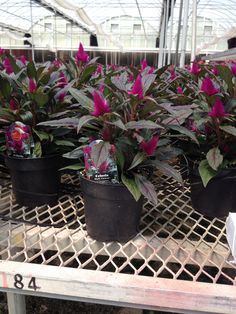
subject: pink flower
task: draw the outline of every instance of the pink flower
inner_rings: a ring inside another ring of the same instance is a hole
[[[56,59],[52,62],[52,63],[54,67],[59,68],[61,66],[62,62],[60,60]]]
[[[14,111],[18,109],[18,105],[16,101],[13,99],[11,99],[9,103],[10,107],[11,110]]]
[[[3,65],[8,75],[9,74],[10,74],[14,72],[13,69],[13,68],[9,59],[10,58],[5,58],[3,61]]]
[[[20,57],[20,61],[24,64],[22,65],[26,65],[27,61],[26,57],[23,55]]]
[[[234,76],[236,76],[236,63],[234,63],[231,68],[231,70]]]
[[[143,71],[148,65],[146,60],[144,59],[141,63],[141,71]]]
[[[59,73],[59,78],[60,78],[57,85],[58,85],[58,87],[64,88],[68,83],[67,79],[64,73],[62,71],[60,72]]]
[[[99,90],[102,94],[104,92],[105,86],[104,84],[100,84],[99,86]]]
[[[34,80],[30,78],[29,80],[28,91],[31,93],[35,93],[37,89],[37,86],[35,80]]]
[[[134,78],[134,77],[131,73],[128,78],[128,83],[133,82]]]
[[[58,98],[59,102],[63,102],[66,95],[67,94],[63,91],[59,93]]]
[[[177,92],[177,94],[183,94],[183,90],[182,87],[178,86],[176,90]]]
[[[154,136],[147,142],[142,141],[140,145],[141,147],[147,155],[152,156],[154,153],[156,149],[159,139],[159,137],[158,136]]]
[[[135,81],[131,91],[127,93],[129,93],[131,95],[138,95],[138,99],[140,99],[140,100],[144,98],[143,92],[142,81],[142,80],[140,73]]]
[[[228,115],[225,111],[224,106],[221,100],[217,97],[211,111],[208,114],[208,116],[214,117],[218,117],[218,118],[227,116]]]
[[[215,66],[212,70],[212,73],[216,76],[220,75],[219,74],[219,71]]]
[[[152,74],[154,71],[155,70],[154,67],[151,67],[148,72],[148,74]]]
[[[103,67],[100,63],[97,67],[96,72],[95,73],[99,75],[102,74],[103,70]]]
[[[176,74],[175,69],[172,65],[169,69],[170,73],[170,80],[172,81],[176,78]]]
[[[90,58],[89,57],[89,56],[84,50],[82,43],[80,43],[78,51],[76,55],[76,61],[78,65],[80,63],[78,62],[86,63],[88,62]]]
[[[205,92],[207,95],[211,96],[216,94],[220,91],[214,86],[213,82],[209,76],[208,76],[204,78],[201,85],[201,91]]]
[[[108,102],[104,99],[101,97],[100,93],[99,93],[95,91],[93,94],[94,106],[94,111],[90,114],[96,117],[103,115],[106,113],[107,113],[111,112],[111,108],[109,106]]]
[[[190,72],[194,75],[198,75],[200,73],[201,69],[198,64],[197,62],[193,62],[191,67]]]
[[[2,48],[0,48],[0,56],[4,54],[5,50]]]

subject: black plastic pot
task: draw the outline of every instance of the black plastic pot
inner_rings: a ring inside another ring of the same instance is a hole
[[[21,158],[5,156],[5,160],[6,164],[10,171],[11,178],[13,190],[17,203],[21,205],[26,206],[33,207],[45,204],[53,205],[57,202],[59,194],[60,178],[60,174],[58,170],[60,166],[60,156],[55,155],[53,156],[48,156],[40,158]]]
[[[104,242],[116,241],[121,242],[126,242],[132,238],[138,233],[143,201],[142,196],[138,202],[136,202],[128,190],[123,185],[97,182],[87,179],[81,176],[81,188],[84,197],[85,219],[87,231],[88,233],[93,239]]]
[[[200,176],[197,171],[191,171],[190,177],[191,189],[191,197],[193,208],[205,215],[212,218],[215,217],[222,218],[228,215],[229,212],[236,212],[236,168],[224,170],[218,175],[210,180],[205,189],[203,185]]]

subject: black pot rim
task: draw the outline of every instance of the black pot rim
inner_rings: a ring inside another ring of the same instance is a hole
[[[38,160],[49,159],[57,157],[57,158],[60,157],[60,154],[47,155],[40,157],[22,157],[10,156],[6,154],[4,157],[11,160]]]

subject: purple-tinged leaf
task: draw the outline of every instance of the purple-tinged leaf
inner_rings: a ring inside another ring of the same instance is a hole
[[[157,193],[156,193],[154,185],[148,180],[144,177],[140,175],[136,174],[135,175],[135,181],[140,191],[152,204],[157,205]]]
[[[160,125],[156,123],[149,120],[141,120],[137,121],[131,121],[129,122],[125,125],[127,129],[156,129],[160,128],[162,129],[164,128]]]
[[[218,147],[215,147],[208,151],[208,152],[206,156],[207,160],[209,165],[212,169],[217,171],[220,165],[222,164],[223,160],[223,154],[222,156]]]

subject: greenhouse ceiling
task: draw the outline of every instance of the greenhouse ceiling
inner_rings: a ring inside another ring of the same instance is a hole
[[[161,29],[162,18],[165,6],[173,7],[173,24],[177,30],[179,18],[179,13],[182,1],[184,7],[187,0],[90,0],[24,0],[20,1],[16,0],[0,0],[0,25],[2,32],[14,38],[11,32],[15,30],[18,34],[31,33],[32,28],[36,23],[40,24],[46,18],[50,16],[60,16],[74,25],[81,27],[87,33],[107,36],[107,29],[103,28],[106,22],[116,18],[127,17],[138,18],[142,26],[141,31],[144,37],[149,36],[151,32],[153,36],[159,37]],[[208,29],[208,39],[207,43],[203,39],[202,43],[198,44],[198,49],[203,49],[215,42],[221,38],[228,38],[236,36],[236,11],[235,0],[197,0],[197,16],[203,19],[211,20],[211,25],[206,25],[206,32]],[[188,15],[188,25],[191,25],[193,0],[189,0]],[[198,20],[197,29],[201,27],[201,20]],[[167,29],[168,29],[171,17],[169,13],[169,19],[167,22]],[[213,31],[209,28],[213,26]],[[122,47],[122,41],[119,46]]]

